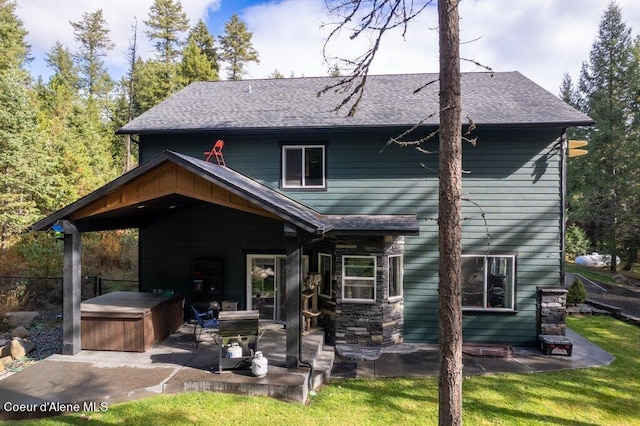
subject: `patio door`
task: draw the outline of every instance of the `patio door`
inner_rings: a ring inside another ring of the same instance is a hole
[[[285,321],[285,268],[286,256],[282,255],[247,255],[247,301],[248,309],[253,310],[258,310],[261,319],[281,321]],[[308,256],[303,256],[302,263],[303,273],[308,272]]]

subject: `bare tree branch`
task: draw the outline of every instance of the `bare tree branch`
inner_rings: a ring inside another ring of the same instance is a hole
[[[337,112],[347,105],[351,104],[347,116],[354,116],[362,99],[370,67],[378,51],[383,36],[385,32],[399,27],[403,28],[402,37],[406,35],[408,23],[435,0],[428,0],[417,8],[413,0],[342,0],[336,3],[327,0],[326,4],[330,13],[340,16],[341,20],[330,33],[323,47],[323,55],[327,63],[337,61],[345,65],[338,68],[348,70],[349,74],[332,84],[328,85],[316,95],[320,96],[332,91],[336,93],[346,93],[345,97],[332,111]],[[344,30],[350,31],[350,39],[354,39],[366,33],[373,32],[372,43],[366,52],[353,60],[328,56],[328,44]],[[348,26],[362,14],[354,28]]]

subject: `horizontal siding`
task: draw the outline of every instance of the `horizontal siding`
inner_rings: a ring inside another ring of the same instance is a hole
[[[390,146],[382,151],[391,134],[325,132],[303,135],[295,138],[269,134],[249,137],[235,134],[217,134],[213,137],[193,135],[177,139],[173,136],[156,136],[151,143],[144,142],[142,159],[149,158],[164,149],[180,146],[180,151],[200,158],[218,137],[225,140],[224,156],[228,166],[274,188],[279,188],[281,141],[312,142],[327,142],[327,191],[286,191],[288,195],[326,214],[419,214],[420,235],[405,238],[405,340],[409,342],[436,342],[438,332],[438,252],[437,207],[438,203],[437,154],[426,155],[418,153],[415,149]],[[554,145],[561,129],[544,130],[506,130],[478,133],[477,146],[465,144],[463,158],[463,193],[471,202],[463,201],[463,249],[468,250],[486,250],[488,228],[491,250],[518,251],[518,311],[514,314],[464,314],[464,339],[470,341],[501,341],[515,343],[531,343],[535,337],[536,317],[535,296],[537,286],[558,286],[560,279],[560,156]],[[437,153],[436,143],[432,142],[426,148]]]

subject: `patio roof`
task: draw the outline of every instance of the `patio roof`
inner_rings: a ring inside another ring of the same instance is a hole
[[[204,203],[209,203],[289,222],[311,234],[323,235],[331,231],[374,234],[387,233],[418,234],[416,215],[327,216],[283,194],[229,168],[171,151],[165,151],[147,162],[75,202],[32,225],[31,231],[46,231],[60,220],[72,220],[80,232],[145,227],[150,218]]]

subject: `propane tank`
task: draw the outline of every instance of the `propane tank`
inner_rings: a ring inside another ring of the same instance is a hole
[[[263,377],[267,374],[268,366],[268,358],[264,357],[261,351],[256,351],[252,359],[251,364],[251,370],[253,375],[257,377]]]
[[[227,354],[227,358],[241,358],[242,356],[242,347],[236,342],[232,342],[234,343],[228,344],[226,350]]]

